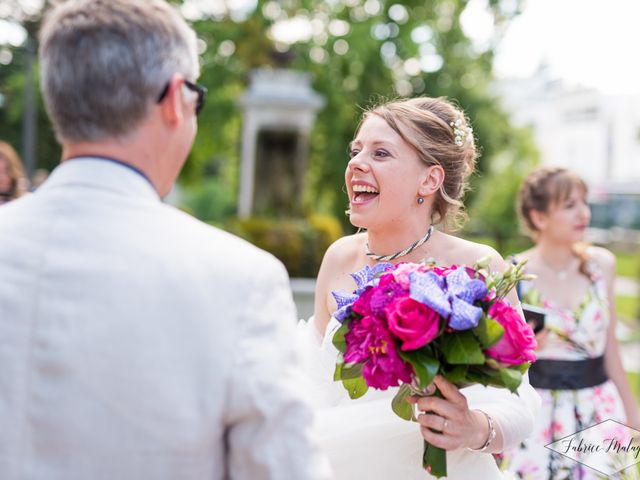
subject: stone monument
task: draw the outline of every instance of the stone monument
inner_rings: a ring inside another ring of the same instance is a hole
[[[300,213],[309,145],[309,137],[317,112],[324,104],[324,98],[311,88],[311,77],[309,73],[280,68],[276,69],[257,69],[252,71],[248,90],[241,98],[239,103],[243,111],[243,124],[238,216],[244,218],[253,215],[280,217],[294,216]]]

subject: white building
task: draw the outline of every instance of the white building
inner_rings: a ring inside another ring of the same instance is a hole
[[[543,164],[564,166],[575,170],[586,180],[594,194],[601,192],[640,193],[640,94],[625,96],[607,96],[595,90],[578,87],[571,87],[549,77],[545,68],[540,68],[536,75],[528,79],[500,81],[497,85],[497,93],[502,97],[505,108],[512,114],[512,119],[518,126],[532,126]]]

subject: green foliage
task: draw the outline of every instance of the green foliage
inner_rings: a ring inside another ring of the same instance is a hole
[[[9,142],[23,156],[23,144],[24,117],[26,109],[25,101],[26,77],[27,65],[29,61],[28,57],[34,55],[23,48],[11,48],[5,46],[13,56],[13,61],[8,65],[3,65],[0,69],[0,94],[3,98],[3,104],[0,110],[0,139]],[[37,63],[33,57],[33,67],[32,71],[35,99],[37,139],[34,153],[36,160],[35,168],[43,168],[50,171],[56,166],[60,158],[61,149],[57,142],[51,125],[47,117],[37,78],[38,74]]]
[[[529,368],[529,364],[525,363],[520,366],[505,367],[499,368],[494,368],[488,365],[473,366],[468,369],[466,378],[468,382],[481,384],[486,386],[489,385],[509,389],[512,393],[516,393],[518,387],[521,382],[523,373]]]
[[[412,392],[410,386],[406,384],[402,384],[398,390],[392,401],[392,410],[401,418],[408,421],[415,420],[412,406],[407,401],[407,397],[409,397]]]
[[[474,46],[461,27],[460,16],[468,4],[468,0],[381,0],[367,3],[347,1],[297,0],[278,2],[258,1],[255,9],[241,16],[229,11],[207,12],[206,7],[192,24],[205,49],[201,56],[201,81],[209,90],[207,105],[199,118],[199,133],[180,180],[187,185],[197,185],[213,171],[228,198],[219,204],[226,206],[216,211],[198,207],[194,211],[213,221],[228,213],[226,207],[237,195],[241,130],[241,115],[237,101],[245,89],[249,71],[254,68],[284,65],[283,58],[289,58],[288,67],[312,72],[314,79],[314,88],[326,98],[326,106],[319,114],[312,136],[304,211],[331,213],[348,225],[343,214],[347,200],[341,189],[347,159],[346,148],[352,138],[363,108],[380,98],[421,95],[446,96],[460,104],[470,117],[482,153],[478,166],[483,173],[500,157],[517,163],[529,157],[530,141],[511,127],[507,116],[488,89],[492,79],[491,64],[499,33],[520,10],[521,0],[515,2],[489,1],[489,9],[494,18],[496,37],[484,46]],[[21,113],[20,99],[24,84],[23,62],[24,46],[14,50],[14,61],[0,72],[0,91],[6,98],[8,107],[0,108],[0,128],[6,138],[15,145],[20,145]],[[314,34],[291,45],[276,43],[268,32],[274,23],[295,17],[305,18],[313,22]],[[40,104],[39,114],[38,167],[51,167],[60,152]],[[34,40],[41,15],[37,14],[22,21]],[[482,180],[474,182],[479,193],[504,190],[501,179],[490,190]],[[502,208],[490,200],[489,205],[496,209]],[[505,200],[502,204],[511,207],[512,202]],[[473,191],[467,200],[473,202]]]
[[[397,350],[402,359],[411,363],[419,381],[419,387],[423,389],[427,388],[432,382],[435,377],[438,373],[440,367],[440,363],[435,357],[432,349],[428,347],[422,349],[407,351]]]
[[[342,236],[342,231],[338,221],[330,217],[312,216],[308,219],[278,219],[256,218],[230,220],[226,224],[227,229],[261,248],[270,252],[283,262],[291,277],[316,277],[323,256],[329,245]]]
[[[498,342],[504,333],[504,327],[494,320],[490,318],[485,314],[483,313],[478,325],[473,330],[473,332],[480,341],[482,348],[486,349]]]
[[[467,229],[477,234],[489,235],[493,240],[497,251],[504,252],[507,248],[507,241],[518,236],[519,224],[516,203],[518,192],[524,178],[528,173],[538,163],[538,153],[534,144],[531,132],[524,130],[512,129],[513,138],[509,139],[505,142],[506,149],[502,154],[493,159],[490,167],[477,182],[477,193],[475,201],[470,210],[470,221]]]
[[[634,397],[636,402],[640,407],[640,372],[634,372],[628,371],[630,372],[626,372],[630,385],[634,393]]]
[[[342,379],[343,386],[347,391],[351,399],[356,399],[362,397],[368,390],[368,386],[362,376],[357,378],[349,379]]]
[[[206,222],[219,225],[231,216],[235,212],[236,208],[233,195],[229,186],[216,177],[209,177],[187,189],[185,193],[185,197],[183,208],[191,214]]]
[[[442,353],[449,364],[458,365],[472,365],[476,364],[481,365],[485,363],[485,357],[474,335],[469,331],[464,331],[457,333],[451,333],[442,337],[440,345]]]
[[[631,252],[625,251],[614,251],[616,258],[616,271],[618,276],[629,277],[636,279],[640,278],[640,252],[636,251]]]
[[[346,349],[345,335],[348,331],[348,326],[347,322],[344,322],[335,333],[332,340],[333,344],[339,352],[344,353]]]
[[[429,472],[429,474],[437,478],[444,477],[447,475],[446,450],[436,447],[425,441],[424,440],[423,457],[423,468]]]
[[[640,319],[640,299],[636,296],[616,296],[615,303],[617,314],[620,319],[632,320],[636,320]]]

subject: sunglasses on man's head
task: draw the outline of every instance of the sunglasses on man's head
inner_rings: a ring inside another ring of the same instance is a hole
[[[187,80],[184,80],[184,84],[188,89],[193,91],[197,93],[197,99],[196,103],[195,114],[198,115],[201,111],[204,105],[206,99],[206,95],[207,89],[203,86],[193,83]],[[157,103],[161,103],[166,96],[169,90],[170,82],[167,83],[158,98]]]

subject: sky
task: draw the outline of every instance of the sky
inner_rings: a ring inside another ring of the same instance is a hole
[[[640,0],[528,0],[524,12],[512,22],[498,49],[493,71],[500,77],[526,77],[532,74],[542,62],[546,63],[554,76],[564,79],[570,84],[589,86],[610,94],[640,93],[640,63],[638,50],[640,46]],[[485,9],[488,0],[472,0],[463,17],[464,28],[481,46],[492,33],[492,21]],[[25,34],[18,28],[0,20],[0,43],[22,43]],[[220,0],[191,0],[192,4],[216,5]],[[255,0],[226,0],[234,4],[254,4]],[[8,63],[11,58],[0,55],[0,63]],[[42,2],[40,0],[21,0],[26,4]]]
[[[495,73],[499,76],[514,76],[525,77],[531,75],[542,62],[546,62],[554,75],[572,84],[594,87],[608,94],[640,93],[640,0],[528,0],[525,10],[510,26],[499,48],[494,66]],[[481,15],[477,24],[482,25]],[[485,0],[473,0],[481,3]],[[481,33],[483,28],[477,27]]]

